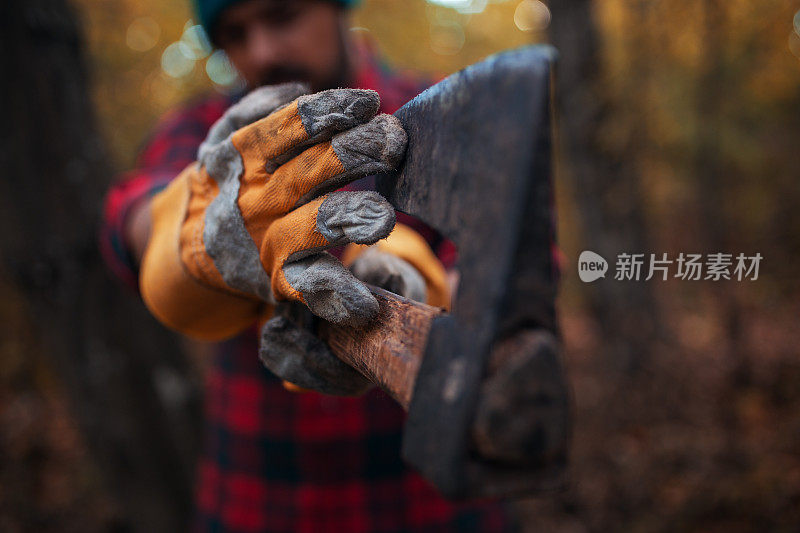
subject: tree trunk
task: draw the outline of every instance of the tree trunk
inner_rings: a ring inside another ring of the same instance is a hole
[[[556,83],[556,96],[559,112],[558,119],[564,156],[560,166],[564,169],[560,176],[566,183],[575,200],[585,249],[597,252],[609,261],[609,273],[607,277],[584,287],[590,309],[601,329],[605,354],[615,368],[630,374],[645,366],[658,326],[658,312],[655,299],[647,283],[643,281],[647,273],[643,265],[642,282],[613,280],[616,256],[620,253],[650,253],[638,176],[633,162],[626,159],[641,141],[643,124],[637,121],[628,129],[624,143],[612,144],[602,136],[610,121],[619,121],[633,98],[612,95],[602,70],[601,43],[598,37],[590,0],[558,0],[551,3],[552,16],[551,37],[560,54]]]
[[[0,73],[0,104],[4,109],[4,126],[0,135],[0,256],[3,274],[27,300],[27,307],[16,310],[37,328],[41,350],[47,354],[67,394],[92,456],[104,474],[110,493],[124,511],[122,529],[138,531],[178,531],[186,529],[191,503],[192,481],[199,442],[200,400],[198,381],[176,340],[154,322],[134,294],[126,294],[108,274],[100,261],[96,241],[99,208],[111,174],[94,123],[79,26],[72,10],[61,0],[5,0],[0,8]]]

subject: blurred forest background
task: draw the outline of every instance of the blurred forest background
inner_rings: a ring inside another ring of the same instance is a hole
[[[569,487],[563,492],[519,502],[529,531],[796,531],[800,524],[800,274],[800,149],[800,6],[786,0],[550,0],[365,0],[353,14],[353,31],[371,40],[393,65],[444,76],[501,49],[549,41],[560,49],[556,188],[563,277],[559,308],[576,417]],[[59,154],[77,150],[90,155],[65,169],[43,167],[35,182],[4,164],[0,325],[0,531],[169,530],[186,510],[201,396],[201,368],[148,318],[134,296],[107,279],[57,293],[52,289],[95,258],[88,233],[74,234],[65,226],[55,237],[41,198],[61,207],[75,201],[89,213],[81,229],[93,225],[102,194],[116,173],[132,167],[138,148],[157,119],[177,104],[208,91],[227,91],[239,83],[222,55],[209,50],[184,1],[126,0],[73,0],[70,12],[57,0],[3,3],[3,72],[31,91],[63,90],[58,78],[37,82],[37,53],[60,41],[80,55],[73,68],[88,72],[89,96],[73,117],[100,132],[96,139],[62,139]],[[611,276],[587,286],[576,278],[577,256],[586,248],[612,259],[619,253],[760,253],[763,257],[758,281],[614,281]],[[3,162],[13,156],[15,138],[49,125],[26,119],[37,111],[10,98],[3,100],[16,125],[4,132]],[[32,35],[44,42],[26,62],[7,52]],[[90,307],[107,312],[88,326],[55,313],[71,308],[77,318]],[[47,237],[41,254],[26,255],[31,227]],[[92,421],[120,416],[110,433],[99,432]],[[49,330],[75,333],[55,348]],[[21,223],[14,213],[35,210],[37,222]],[[75,195],[89,181],[92,195]],[[78,253],[63,243],[82,242]],[[78,335],[89,327],[104,334]],[[73,63],[63,61],[65,80]],[[22,199],[16,191],[32,182]],[[164,518],[165,506],[179,518]],[[152,333],[131,339],[130,331]]]

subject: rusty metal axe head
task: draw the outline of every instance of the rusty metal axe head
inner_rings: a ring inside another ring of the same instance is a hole
[[[559,484],[568,432],[567,396],[558,359],[554,302],[556,282],[551,250],[554,237],[551,180],[551,124],[550,87],[555,51],[547,46],[533,46],[494,55],[453,75],[419,95],[396,113],[408,133],[409,143],[404,167],[399,174],[379,177],[378,188],[397,209],[425,221],[457,244],[460,281],[451,313],[434,319],[411,399],[403,446],[403,456],[446,495],[453,497],[480,495],[505,495],[550,487]],[[505,361],[494,369],[489,368],[489,360]],[[546,411],[546,421],[530,421]]]

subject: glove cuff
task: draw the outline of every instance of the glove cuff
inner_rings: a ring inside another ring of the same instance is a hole
[[[183,263],[181,251],[181,234],[190,200],[190,181],[192,173],[197,172],[197,167],[194,163],[172,181],[166,189],[153,198],[151,209],[152,213],[152,232],[140,269],[140,289],[144,302],[153,315],[166,326],[188,336],[203,340],[221,340],[239,333],[254,323],[263,311],[263,302],[214,287],[200,281],[192,274],[197,268],[197,263],[190,265]]]

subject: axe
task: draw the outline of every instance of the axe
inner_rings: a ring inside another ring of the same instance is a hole
[[[549,46],[533,46],[494,55],[451,76],[417,96],[396,113],[409,136],[405,164],[399,172],[377,177],[377,188],[396,208],[429,224],[457,244],[460,281],[450,313],[373,288],[380,305],[379,317],[367,327],[356,329],[321,323],[319,333],[336,355],[390,394],[408,413],[403,439],[403,458],[449,498],[520,495],[559,487],[563,482],[570,425],[568,394],[561,365],[555,312],[556,274],[552,254],[554,236],[551,179],[551,77],[555,53]]]

